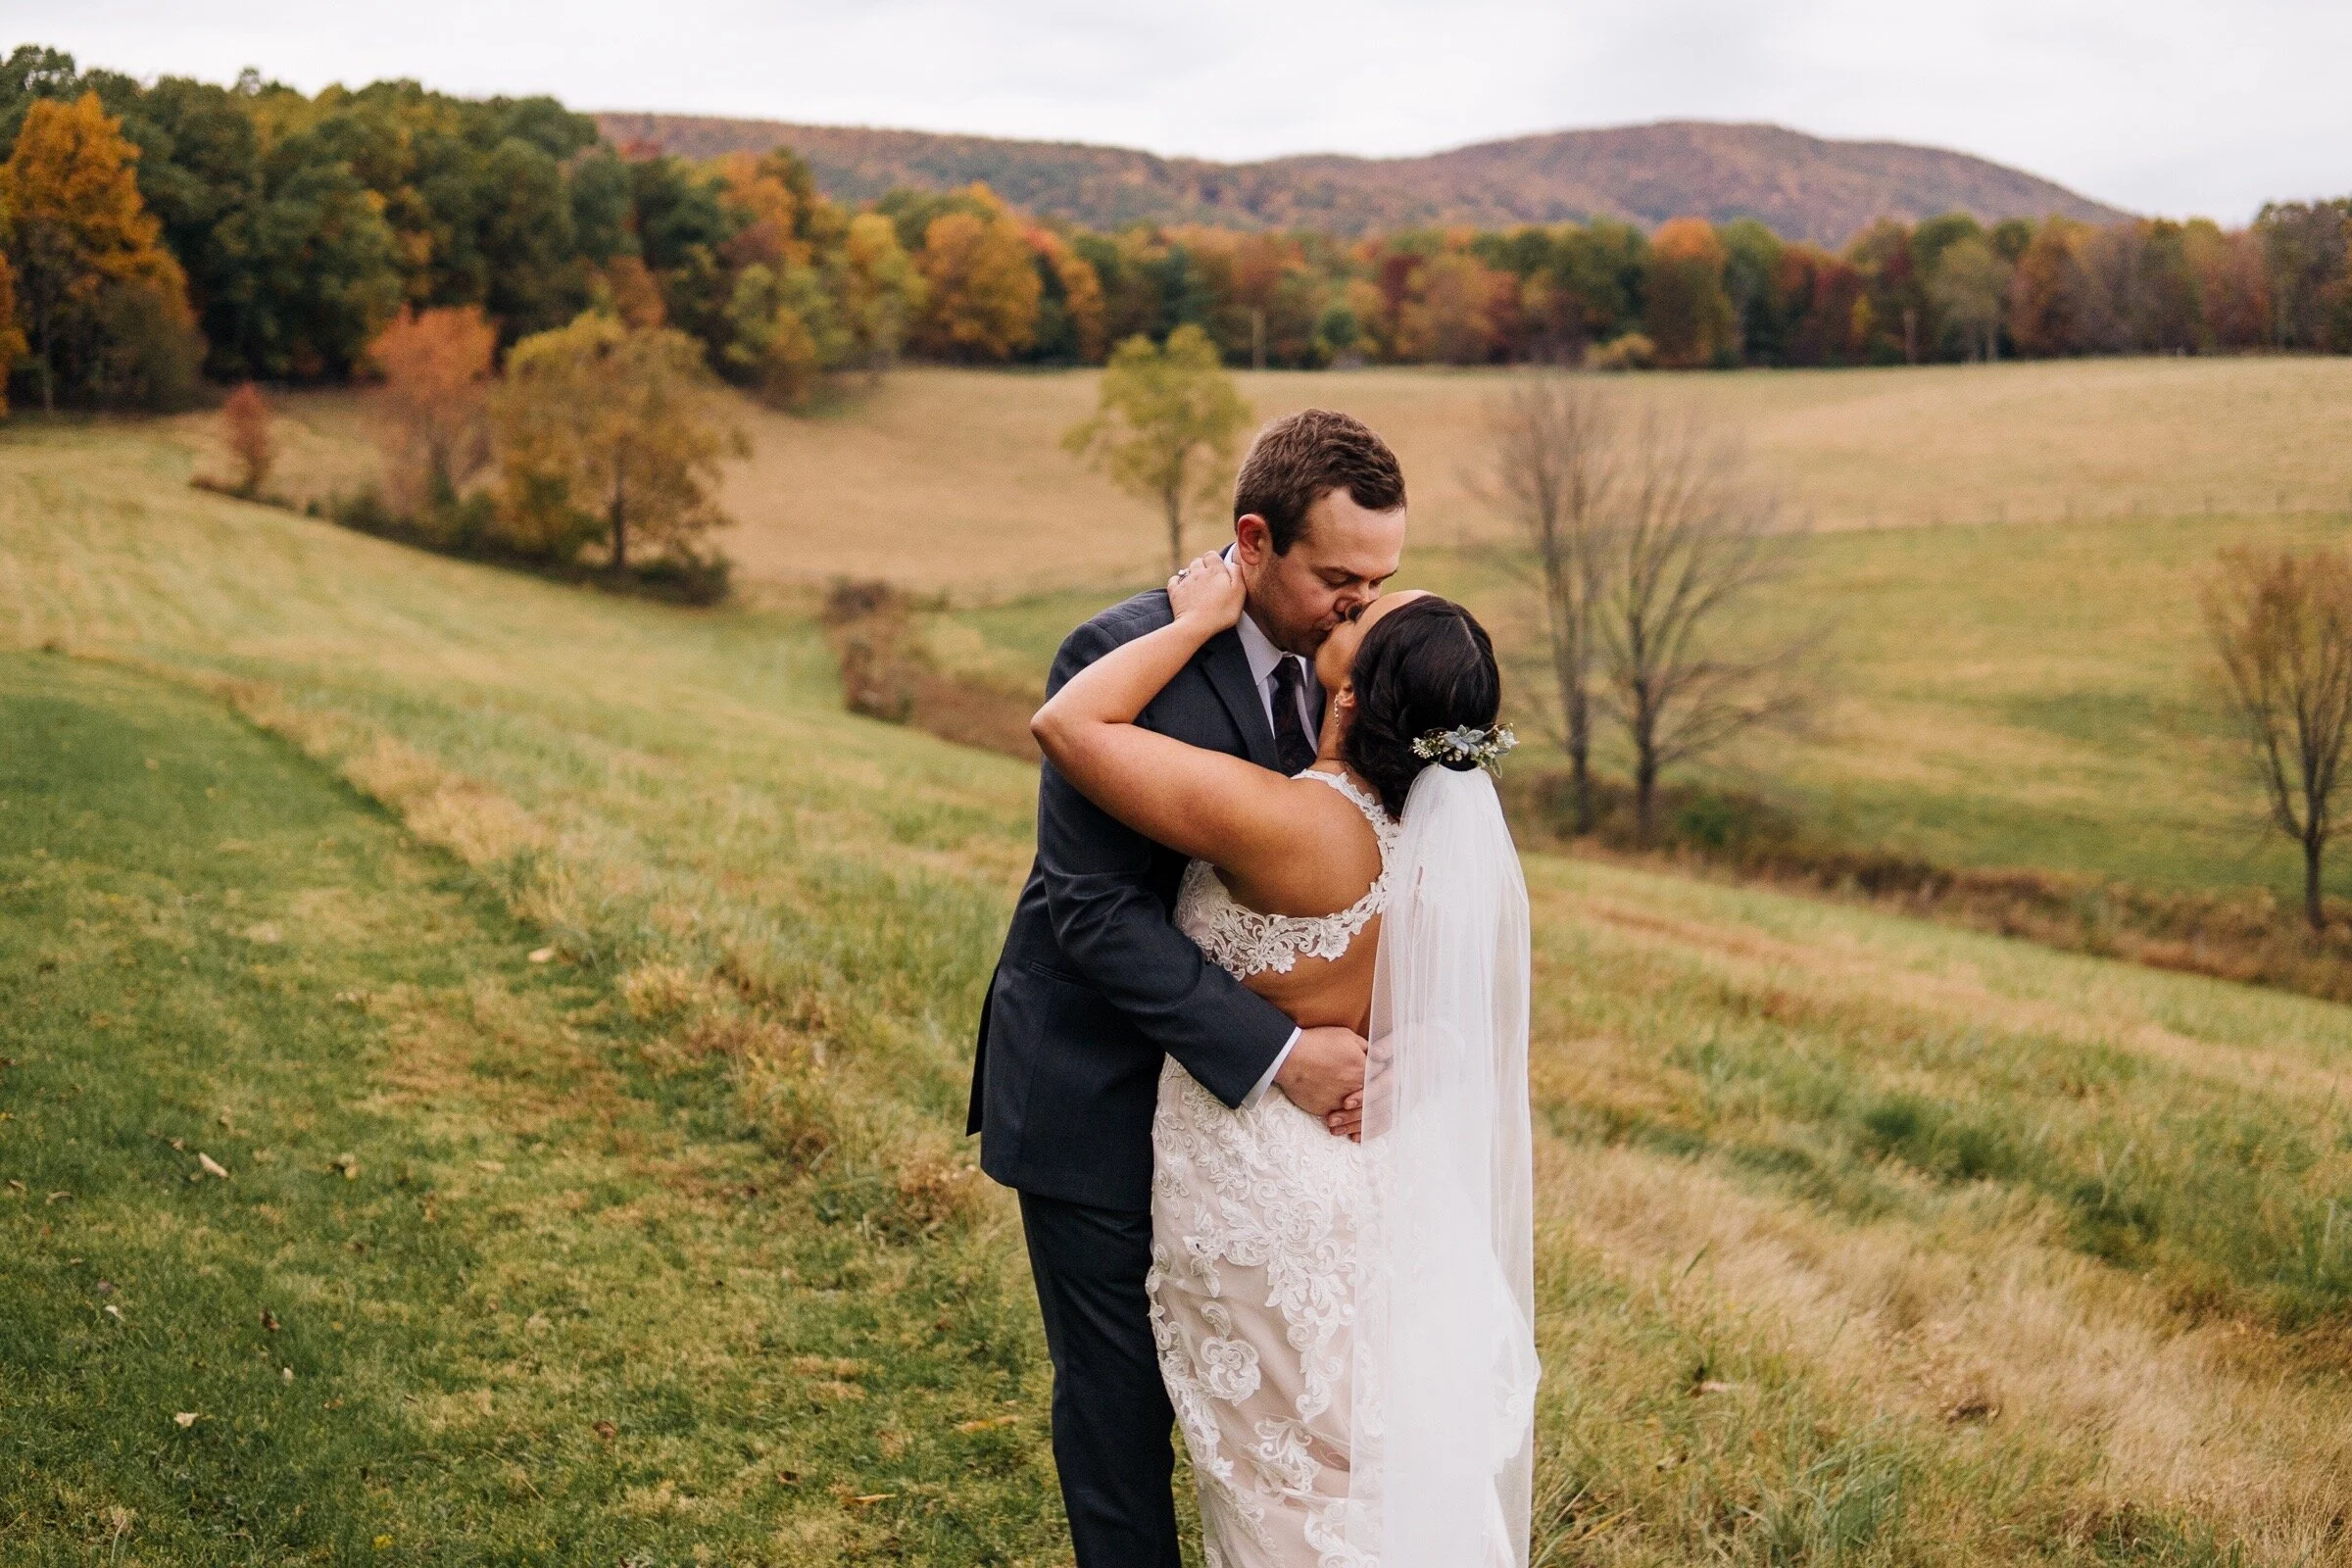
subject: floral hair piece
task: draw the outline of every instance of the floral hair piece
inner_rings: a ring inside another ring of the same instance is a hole
[[[1516,737],[1509,726],[1500,724],[1491,727],[1458,726],[1451,729],[1430,731],[1413,741],[1414,754],[1426,760],[1453,764],[1467,762],[1493,769],[1497,760],[1516,746]]]

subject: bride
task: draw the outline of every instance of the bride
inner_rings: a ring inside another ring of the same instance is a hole
[[[1425,593],[1382,597],[1329,635],[1314,662],[1329,702],[1314,761],[1293,778],[1141,728],[1134,719],[1208,639],[1237,623],[1246,596],[1239,569],[1209,554],[1169,580],[1173,623],[1115,649],[1072,678],[1036,715],[1032,728],[1053,764],[1099,807],[1144,835],[1191,857],[1173,917],[1207,956],[1305,1026],[1347,1025],[1371,1041],[1365,1092],[1326,1124],[1276,1093],[1232,1111],[1167,1058],[1153,1122],[1152,1318],[1161,1368],[1195,1469],[1210,1568],[1522,1568],[1527,1563],[1536,1361],[1532,1337],[1532,1205],[1526,1056],[1529,936],[1525,888],[1486,763],[1511,743],[1496,725],[1500,683],[1489,637],[1465,609]]]

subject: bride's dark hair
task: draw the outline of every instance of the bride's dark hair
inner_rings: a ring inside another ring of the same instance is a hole
[[[1392,611],[1372,625],[1356,651],[1351,669],[1355,714],[1342,745],[1342,760],[1374,787],[1391,816],[1400,815],[1412,783],[1430,761],[1415,753],[1414,742],[1433,731],[1493,726],[1500,709],[1499,673],[1490,635],[1464,607],[1431,595]],[[1462,770],[1477,764],[1467,761],[1442,763]]]

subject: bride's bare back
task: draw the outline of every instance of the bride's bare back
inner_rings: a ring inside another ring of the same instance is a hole
[[[1277,819],[1278,835],[1211,857],[1226,892],[1243,907],[1260,914],[1296,919],[1328,916],[1351,908],[1369,893],[1384,868],[1379,836],[1362,807],[1322,779],[1302,776],[1286,781],[1266,799]],[[1244,983],[1304,1027],[1341,1026],[1362,1033],[1367,1025],[1381,917],[1374,911],[1335,958],[1300,953],[1286,969],[1267,968],[1246,976]],[[1369,803],[1375,798],[1359,780],[1345,779],[1355,798]],[[1324,777],[1347,777],[1333,768]]]

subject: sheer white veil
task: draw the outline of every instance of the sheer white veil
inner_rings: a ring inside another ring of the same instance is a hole
[[[1411,786],[1392,858],[1376,968],[1363,1141],[1368,1180],[1357,1239],[1348,1537],[1355,1558],[1385,1568],[1525,1568],[1529,1555],[1534,1396],[1540,1372],[1533,1344],[1531,1135],[1527,1076],[1530,938],[1526,886],[1493,782],[1485,772],[1428,765]]]

